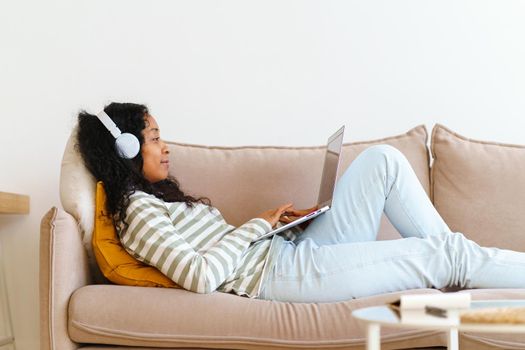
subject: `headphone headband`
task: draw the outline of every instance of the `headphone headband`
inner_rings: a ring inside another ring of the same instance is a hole
[[[107,114],[103,109],[101,112],[96,115],[99,119],[104,125],[111,133],[116,140],[121,134],[120,130],[113,121]]]
[[[122,133],[121,131],[114,122],[107,114],[103,109],[102,111],[97,114],[97,117],[110,132],[115,139],[115,145],[118,155],[122,158],[131,159],[135,157],[139,153],[140,149],[140,143],[136,136],[130,133]]]

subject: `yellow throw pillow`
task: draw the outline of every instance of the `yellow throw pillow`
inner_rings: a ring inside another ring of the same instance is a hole
[[[170,279],[163,274],[157,269],[141,262],[136,259],[127,252],[121,244],[112,220],[108,214],[106,208],[106,195],[102,181],[98,182],[96,190],[95,222],[92,240],[92,245],[97,262],[104,276],[113,283],[123,285],[154,287],[158,287],[181,288]]]

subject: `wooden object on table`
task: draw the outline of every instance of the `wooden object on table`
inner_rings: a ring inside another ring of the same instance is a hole
[[[476,310],[470,310],[461,314],[461,323],[504,323],[521,324],[525,324],[525,308],[521,307],[502,307],[498,308],[488,308]]]
[[[0,192],[0,214],[29,214],[29,205],[30,201],[29,196],[25,195],[4,192]]]

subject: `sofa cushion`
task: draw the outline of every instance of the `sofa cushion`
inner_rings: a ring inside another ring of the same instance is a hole
[[[432,197],[435,207],[452,230],[463,234],[481,245],[525,251],[525,218],[523,214],[525,210],[525,146],[475,140],[460,135],[437,123],[432,130],[431,150],[434,160],[431,171]]]
[[[92,233],[94,225],[95,201],[95,194],[96,182],[94,178],[84,165],[77,147],[77,126],[75,126],[72,131],[65,148],[61,163],[60,182],[60,198],[62,206],[66,212],[73,216],[78,222],[83,244],[86,250],[90,267],[90,272],[95,282],[104,282],[104,278],[97,265],[93,253],[91,245]]]
[[[96,197],[96,203],[95,226],[93,236],[93,249],[99,268],[107,279],[117,284],[139,286],[180,288],[171,280],[154,267],[143,263],[137,260],[126,251],[122,245],[117,234],[113,221],[106,209],[106,195],[103,183],[99,181],[97,184]]]
[[[82,343],[92,343],[154,347],[187,347],[214,348],[273,349],[288,348],[347,348],[363,346],[365,335],[364,328],[350,315],[353,310],[360,307],[383,304],[397,299],[401,293],[394,293],[336,303],[287,303],[245,298],[226,293],[198,294],[179,289],[150,288],[110,285],[92,285],[78,289],[72,296],[69,307],[69,334],[73,340]],[[416,342],[421,346],[444,345],[445,339],[437,332],[389,329],[385,327],[383,340],[387,342]],[[436,290],[426,289],[402,292],[407,293],[441,293]]]

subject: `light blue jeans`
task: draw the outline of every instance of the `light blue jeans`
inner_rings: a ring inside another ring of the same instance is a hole
[[[466,288],[525,288],[525,254],[508,250],[481,247],[461,234],[452,232],[433,206],[405,156],[397,149],[388,145],[376,145],[365,149],[353,162],[337,182],[331,210],[313,220],[306,230],[294,241],[284,241],[280,254],[258,298],[294,302],[334,302],[389,292],[418,288],[441,288],[455,286]],[[375,241],[383,211],[403,238],[395,240]]]

